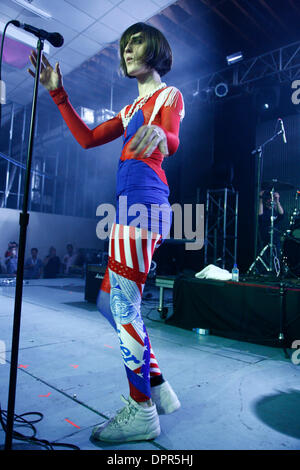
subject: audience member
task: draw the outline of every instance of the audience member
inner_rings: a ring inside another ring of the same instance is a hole
[[[25,261],[24,270],[24,277],[28,278],[29,279],[37,279],[41,277],[41,275],[43,264],[41,259],[37,257],[38,253],[38,249],[36,248],[32,248],[31,251],[31,257],[29,258]]]
[[[17,271],[18,257],[18,246],[16,242],[9,242],[8,246],[8,250],[5,253],[5,262],[7,274],[9,274],[16,275]]]
[[[53,246],[51,247],[50,247],[48,256],[46,256],[43,263],[44,265],[44,278],[56,278],[59,273],[60,269],[60,260],[58,256],[56,254],[56,250]]]
[[[72,270],[72,266],[74,266],[76,261],[77,255],[74,251],[73,245],[72,244],[68,244],[67,247],[67,254],[64,256],[63,261],[63,273],[66,274],[70,274]]]
[[[10,258],[12,251],[13,248],[17,248],[18,246],[18,245],[15,241],[11,241],[8,243],[8,247],[7,250],[4,255],[5,260],[5,262],[7,258]]]

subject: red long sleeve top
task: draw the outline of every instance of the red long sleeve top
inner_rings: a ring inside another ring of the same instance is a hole
[[[133,153],[129,149],[130,142],[134,136],[139,127],[149,123],[155,105],[160,94],[164,92],[165,99],[152,120],[151,124],[161,127],[166,136],[169,155],[175,154],[179,144],[179,132],[180,122],[184,114],[184,104],[180,91],[173,87],[163,88],[154,93],[143,106],[134,114],[125,129],[124,124],[124,119],[127,115],[131,105],[127,106],[113,118],[91,129],[83,122],[69,101],[65,88],[61,87],[50,93],[68,127],[79,144],[86,149],[105,144],[123,135],[123,146],[119,164],[117,187],[117,195],[126,189],[135,188],[155,187],[168,184],[165,173],[161,166],[164,157],[157,147],[149,158],[133,157]],[[156,176],[149,174],[150,167],[155,172]],[[160,182],[156,181],[158,176]]]

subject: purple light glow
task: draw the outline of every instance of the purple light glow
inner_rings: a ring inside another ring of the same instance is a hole
[[[21,69],[27,65],[29,61],[29,57],[32,47],[26,45],[20,42],[10,38],[5,37],[4,43],[3,54],[3,61],[7,64],[16,68]],[[2,40],[2,35],[0,35],[0,40]]]

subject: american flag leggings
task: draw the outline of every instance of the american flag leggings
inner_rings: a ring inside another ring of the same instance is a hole
[[[109,243],[109,260],[97,301],[98,308],[116,330],[119,338],[121,353],[129,384],[130,396],[137,402],[148,401],[151,395],[150,377],[162,375],[151,346],[150,341],[141,314],[141,303],[143,290],[150,267],[153,254],[155,250],[161,243],[162,239],[161,235],[142,228],[113,223]]]

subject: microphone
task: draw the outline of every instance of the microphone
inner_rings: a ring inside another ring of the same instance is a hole
[[[15,26],[23,29],[35,35],[36,36],[41,39],[46,40],[51,43],[54,47],[60,47],[64,44],[64,39],[62,35],[57,32],[50,33],[42,29],[39,29],[35,27],[28,24],[22,23],[17,20],[12,20],[11,23]]]
[[[287,141],[285,131],[284,125],[282,120],[283,119],[279,118],[280,126],[281,126],[281,130],[283,138],[283,141],[286,145]]]

